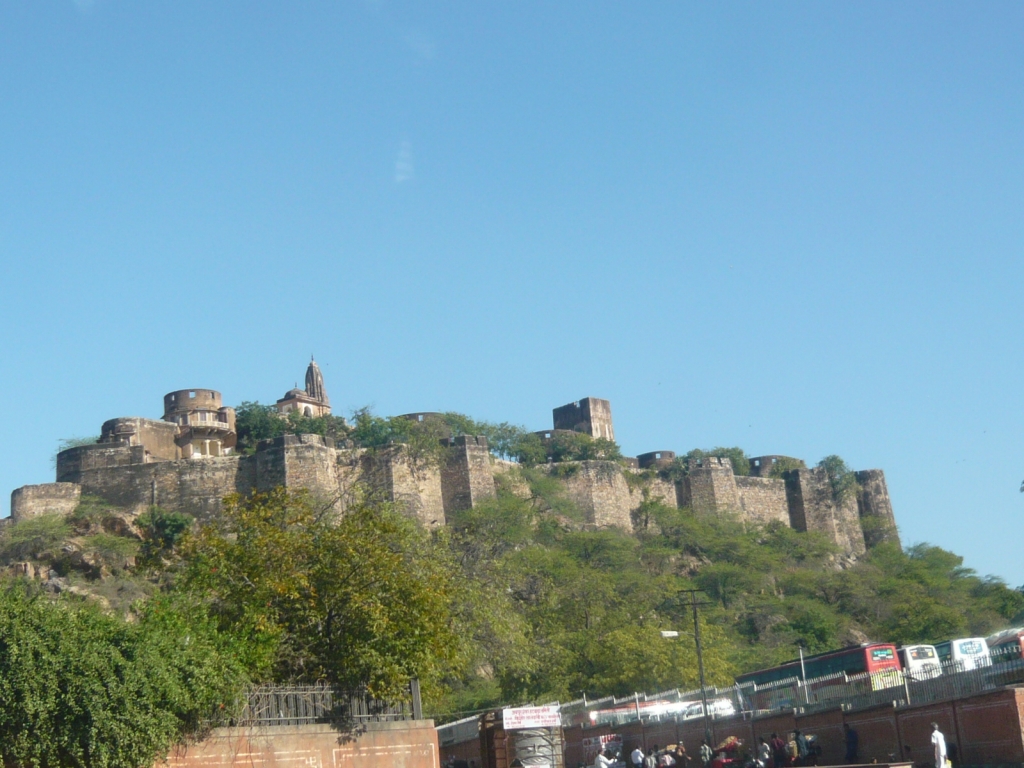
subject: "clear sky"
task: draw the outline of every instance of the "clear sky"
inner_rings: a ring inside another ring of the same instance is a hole
[[[13,488],[53,480],[51,459],[60,438],[95,434],[108,417],[161,415],[163,393],[188,386],[219,389],[227,402],[274,401],[297,382],[314,352],[337,411],[371,404],[381,415],[441,409],[547,429],[553,407],[588,395],[612,400],[617,436],[626,453],[738,444],[751,455],[782,453],[814,461],[835,452],[856,468],[884,468],[904,543],[929,541],[964,555],[968,566],[1022,585],[1024,302],[1024,3],[854,3],[250,2],[0,1],[0,346],[0,497],[5,515]]]

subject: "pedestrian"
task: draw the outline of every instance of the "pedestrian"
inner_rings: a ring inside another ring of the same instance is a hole
[[[643,765],[644,755],[642,748],[638,745],[630,754],[630,761],[633,768],[642,768]]]
[[[657,748],[657,744],[653,748],[649,748],[643,763],[643,768],[657,768],[657,759],[655,755],[655,751]]]
[[[808,764],[807,759],[809,755],[809,751],[806,737],[799,730],[795,730],[795,737],[797,748],[797,765],[801,766],[805,766]]]
[[[759,768],[769,768],[769,765],[772,758],[772,749],[763,735],[759,739],[759,743],[757,749],[757,759]]]
[[[713,752],[706,738],[704,738],[701,743],[700,750],[700,757],[703,768],[707,768],[711,763],[713,756]]]
[[[935,768],[946,768],[947,764],[947,750],[944,736],[940,730],[938,724],[933,722],[931,725],[932,729],[931,741],[934,751]]]
[[[789,739],[787,743],[787,755],[786,764],[787,768],[797,765],[799,754],[797,739],[798,732],[789,733]]]
[[[784,768],[786,761],[786,744],[784,740],[777,735],[774,731],[771,735],[770,744],[773,756],[773,768]]]
[[[673,752],[666,748],[659,757],[658,762],[659,768],[673,768],[677,764]]]
[[[595,759],[594,768],[608,768],[613,765],[614,761],[604,752],[599,752]]]
[[[852,765],[859,763],[858,753],[859,743],[859,737],[857,731],[850,727],[849,723],[844,723],[844,730],[846,747],[845,756],[845,764]]]
[[[691,759],[687,753],[683,744],[681,742],[675,746],[674,755],[678,768],[683,768],[688,765]]]

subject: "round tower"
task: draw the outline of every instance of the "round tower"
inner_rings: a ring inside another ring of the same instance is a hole
[[[164,396],[164,413],[163,420],[178,425],[178,436],[176,441],[181,451],[182,458],[202,458],[229,455],[237,442],[234,409],[222,405],[221,393],[207,389],[185,389],[172,392]]]

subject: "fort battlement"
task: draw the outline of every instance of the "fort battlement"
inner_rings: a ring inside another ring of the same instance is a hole
[[[57,454],[56,483],[21,487],[12,493],[12,518],[17,521],[48,513],[70,514],[85,494],[138,514],[155,505],[205,518],[217,514],[225,495],[282,487],[308,490],[317,500],[344,510],[357,493],[373,492],[396,503],[427,527],[437,526],[495,496],[498,485],[526,489],[522,481],[509,480],[517,465],[492,456],[485,436],[451,435],[441,414],[421,411],[404,415],[415,422],[438,421],[442,451],[431,462],[415,457],[401,444],[370,450],[341,446],[325,436],[289,434],[259,442],[251,455],[235,455],[235,416],[214,389],[173,391],[164,397],[164,419],[121,417],[105,421],[97,444],[70,448]],[[750,475],[737,475],[729,458],[710,456],[687,462],[681,472],[675,452],[662,449],[621,461],[573,461],[546,467],[583,514],[585,524],[630,529],[640,505],[650,501],[692,510],[696,514],[727,514],[758,523],[780,523],[801,531],[818,531],[853,557],[884,541],[899,541],[883,471],[875,469],[859,471],[856,490],[837,500],[823,468],[808,469],[802,461],[777,454],[750,459]],[[610,402],[593,397],[553,409],[553,428],[536,433],[547,444],[562,434],[573,432],[613,440]],[[299,407],[314,413],[330,413],[320,370],[311,362],[305,390],[291,390],[277,405],[282,416]]]

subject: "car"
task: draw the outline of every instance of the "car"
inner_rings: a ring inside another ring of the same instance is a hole
[[[732,700],[728,698],[721,698],[708,702],[708,712],[713,717],[727,717],[735,714],[736,710]],[[704,717],[703,703],[699,701],[688,704],[683,711],[682,716],[684,720],[689,719]]]

